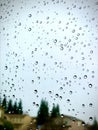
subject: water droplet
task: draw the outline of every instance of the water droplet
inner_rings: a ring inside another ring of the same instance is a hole
[[[28,17],[32,17],[32,14],[29,14]]]
[[[91,83],[88,85],[90,89],[91,87],[92,89],[92,84]]]
[[[5,66],[5,70],[9,69],[8,68],[8,66]]]
[[[71,102],[70,101],[70,99],[67,99],[67,103]]]
[[[62,99],[62,96],[58,97],[61,99]]]
[[[28,31],[31,31],[33,29],[29,28]]]
[[[82,104],[82,107],[85,107],[85,104]]]
[[[36,104],[36,107],[39,107],[39,104]]]
[[[74,30],[73,28],[72,33],[75,33],[75,29]]]
[[[67,126],[64,124],[61,126],[64,128]]]
[[[36,66],[38,63],[38,61],[36,61],[35,64]]]
[[[54,39],[54,43],[57,43],[57,39]]]
[[[74,75],[73,78],[76,79],[77,77],[77,75]]]
[[[32,83],[34,83],[34,80],[32,80]]]
[[[63,87],[60,87],[60,90],[63,90]]]
[[[13,95],[13,98],[15,98],[15,95]]]
[[[87,75],[84,75],[84,79],[87,79]]]
[[[64,47],[62,46],[60,46],[60,50],[64,50]]]
[[[61,118],[65,117],[64,116],[64,114],[61,114]]]
[[[52,91],[49,91],[49,94],[52,94]]]
[[[90,54],[93,54],[93,50],[90,50]]]
[[[70,96],[72,93],[72,91],[69,91]]]
[[[18,67],[20,66],[16,65],[16,69],[20,68]]]
[[[89,107],[92,107],[94,105],[91,103],[89,103]]]
[[[36,95],[38,91],[36,90],[34,90],[34,92]]]
[[[67,77],[64,77],[64,80],[67,80]]]
[[[55,97],[58,98],[59,96],[59,94],[55,94]]]
[[[89,117],[89,120],[92,121],[93,119],[93,117]]]
[[[34,105],[37,103],[33,102],[33,106]]]

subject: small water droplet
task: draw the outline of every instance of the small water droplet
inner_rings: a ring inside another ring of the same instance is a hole
[[[55,97],[58,98],[59,96],[59,94],[55,94]]]
[[[69,91],[70,96],[72,93],[72,91]]]
[[[89,117],[89,120],[92,121],[93,119],[93,117]]]
[[[57,39],[54,39],[54,43],[57,43]]]
[[[65,117],[64,116],[64,114],[61,114],[61,118]]]
[[[82,107],[85,107],[85,104],[82,104]]]
[[[77,77],[77,75],[74,75],[73,78],[76,79]]]
[[[89,103],[89,107],[92,107],[94,105],[91,103]]]
[[[90,89],[91,87],[92,89],[92,84],[91,83],[88,85]]]
[[[87,75],[84,75],[84,79],[87,79]]]
[[[28,31],[31,31],[33,29],[29,28]]]
[[[28,17],[32,17],[32,14],[29,14]]]
[[[36,90],[34,90],[34,92],[36,95],[38,91]]]
[[[70,99],[67,99],[67,103],[71,102],[70,101]]]

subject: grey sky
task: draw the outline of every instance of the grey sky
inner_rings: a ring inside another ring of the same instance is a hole
[[[98,62],[97,58],[98,52],[98,2],[95,0],[58,0],[49,0],[45,1],[35,0],[0,0],[0,54],[0,67],[1,71],[0,86],[1,96],[2,98],[4,93],[9,98],[13,98],[13,101],[20,98],[23,100],[23,104],[24,112],[27,111],[30,115],[35,116],[38,110],[38,106],[42,98],[46,99],[49,103],[50,109],[51,110],[53,103],[60,105],[61,113],[70,115],[75,116],[86,121],[86,122],[90,122],[89,117],[97,116],[98,120],[98,105],[97,101],[98,95]],[[12,96],[15,95],[15,98]]]

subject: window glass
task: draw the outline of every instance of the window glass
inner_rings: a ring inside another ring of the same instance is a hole
[[[93,122],[95,117],[98,119],[98,101],[97,103],[98,95],[98,34],[98,0],[46,0],[39,1],[41,0],[0,0],[0,103],[2,106],[2,101],[5,97],[4,104],[7,99],[7,104],[14,105],[14,110],[8,111],[10,113],[17,113],[16,106],[20,107],[18,113],[21,114],[21,113],[28,114],[33,117],[37,116],[37,113],[40,107],[40,104],[42,99],[47,101],[49,106],[49,112],[50,114],[53,106],[54,105],[58,104],[60,109],[60,114],[62,114],[70,116],[75,117],[89,123]]]

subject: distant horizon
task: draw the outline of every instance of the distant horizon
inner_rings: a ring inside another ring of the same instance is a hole
[[[54,118],[61,117],[63,118],[64,116],[66,117],[66,116],[78,120],[85,122],[86,124],[89,124],[90,123],[90,124],[93,124],[93,122],[86,122],[84,120],[78,117],[75,116],[69,115],[65,113],[62,113],[60,112],[60,116],[54,117]],[[38,112],[36,113],[36,116],[30,115],[29,113],[23,110],[23,107],[22,107],[23,113],[21,114],[10,113],[10,115],[29,115],[30,117],[34,117],[37,118],[37,114]],[[49,116],[51,117],[51,111],[49,111]],[[2,103],[0,104],[0,107],[4,108],[2,107]],[[45,100],[43,98],[41,99],[40,104],[42,100]],[[0,98],[0,102],[2,102],[1,98]],[[17,100],[16,101],[14,101],[14,103],[17,102]],[[60,105],[58,104],[57,105],[59,105],[59,108],[60,108]],[[9,100],[13,100],[11,98]],[[5,114],[9,114],[9,113],[5,113]],[[6,95],[3,96],[6,97]],[[7,100],[7,103],[8,103],[8,100]],[[96,117],[93,118],[96,119]],[[20,99],[22,101],[22,100]],[[48,102],[48,101],[46,100]],[[39,107],[40,108],[40,106]],[[4,98],[3,98],[4,99]],[[13,102],[12,102],[13,103]],[[14,105],[14,104],[13,105]],[[23,105],[23,104],[22,105]],[[63,116],[63,117],[62,117]],[[92,119],[91,119],[92,120]],[[98,121],[98,120],[97,121]]]
[[[86,124],[89,124],[89,122],[86,122],[83,119],[71,115],[67,115],[68,114],[62,113],[60,112],[60,116],[57,117],[62,117],[63,118],[62,116],[67,116],[67,117],[71,117],[75,119],[85,122]],[[37,113],[36,116],[33,116],[33,115],[32,116],[28,112],[25,112],[24,110],[22,114],[15,114],[15,113],[10,113],[10,115],[29,115],[30,117],[35,117],[36,118],[37,117]],[[4,108],[2,106],[2,101],[0,97],[0,102],[1,102],[0,107]],[[49,116],[51,116],[51,111],[49,111]],[[40,104],[42,100],[45,100],[43,98],[41,99]],[[56,105],[59,105],[59,108],[60,108],[60,105],[59,104],[56,104]],[[14,103],[17,102],[17,100],[16,101],[14,101]],[[11,98],[9,100],[13,100]],[[5,114],[9,114],[9,113],[5,113]],[[3,96],[6,97],[6,95]],[[7,100],[7,103],[8,103],[8,100]],[[22,110],[23,110],[23,107],[22,107]],[[14,104],[12,104],[13,106]],[[94,117],[96,119],[96,117]],[[46,101],[48,102],[47,100]],[[39,106],[40,109],[40,106]],[[92,124],[93,122],[91,123]],[[22,101],[22,100],[20,99]],[[4,99],[4,98],[3,98]],[[13,102],[12,102],[13,103]],[[37,112],[38,113],[38,112]],[[56,118],[56,117],[55,117]]]

